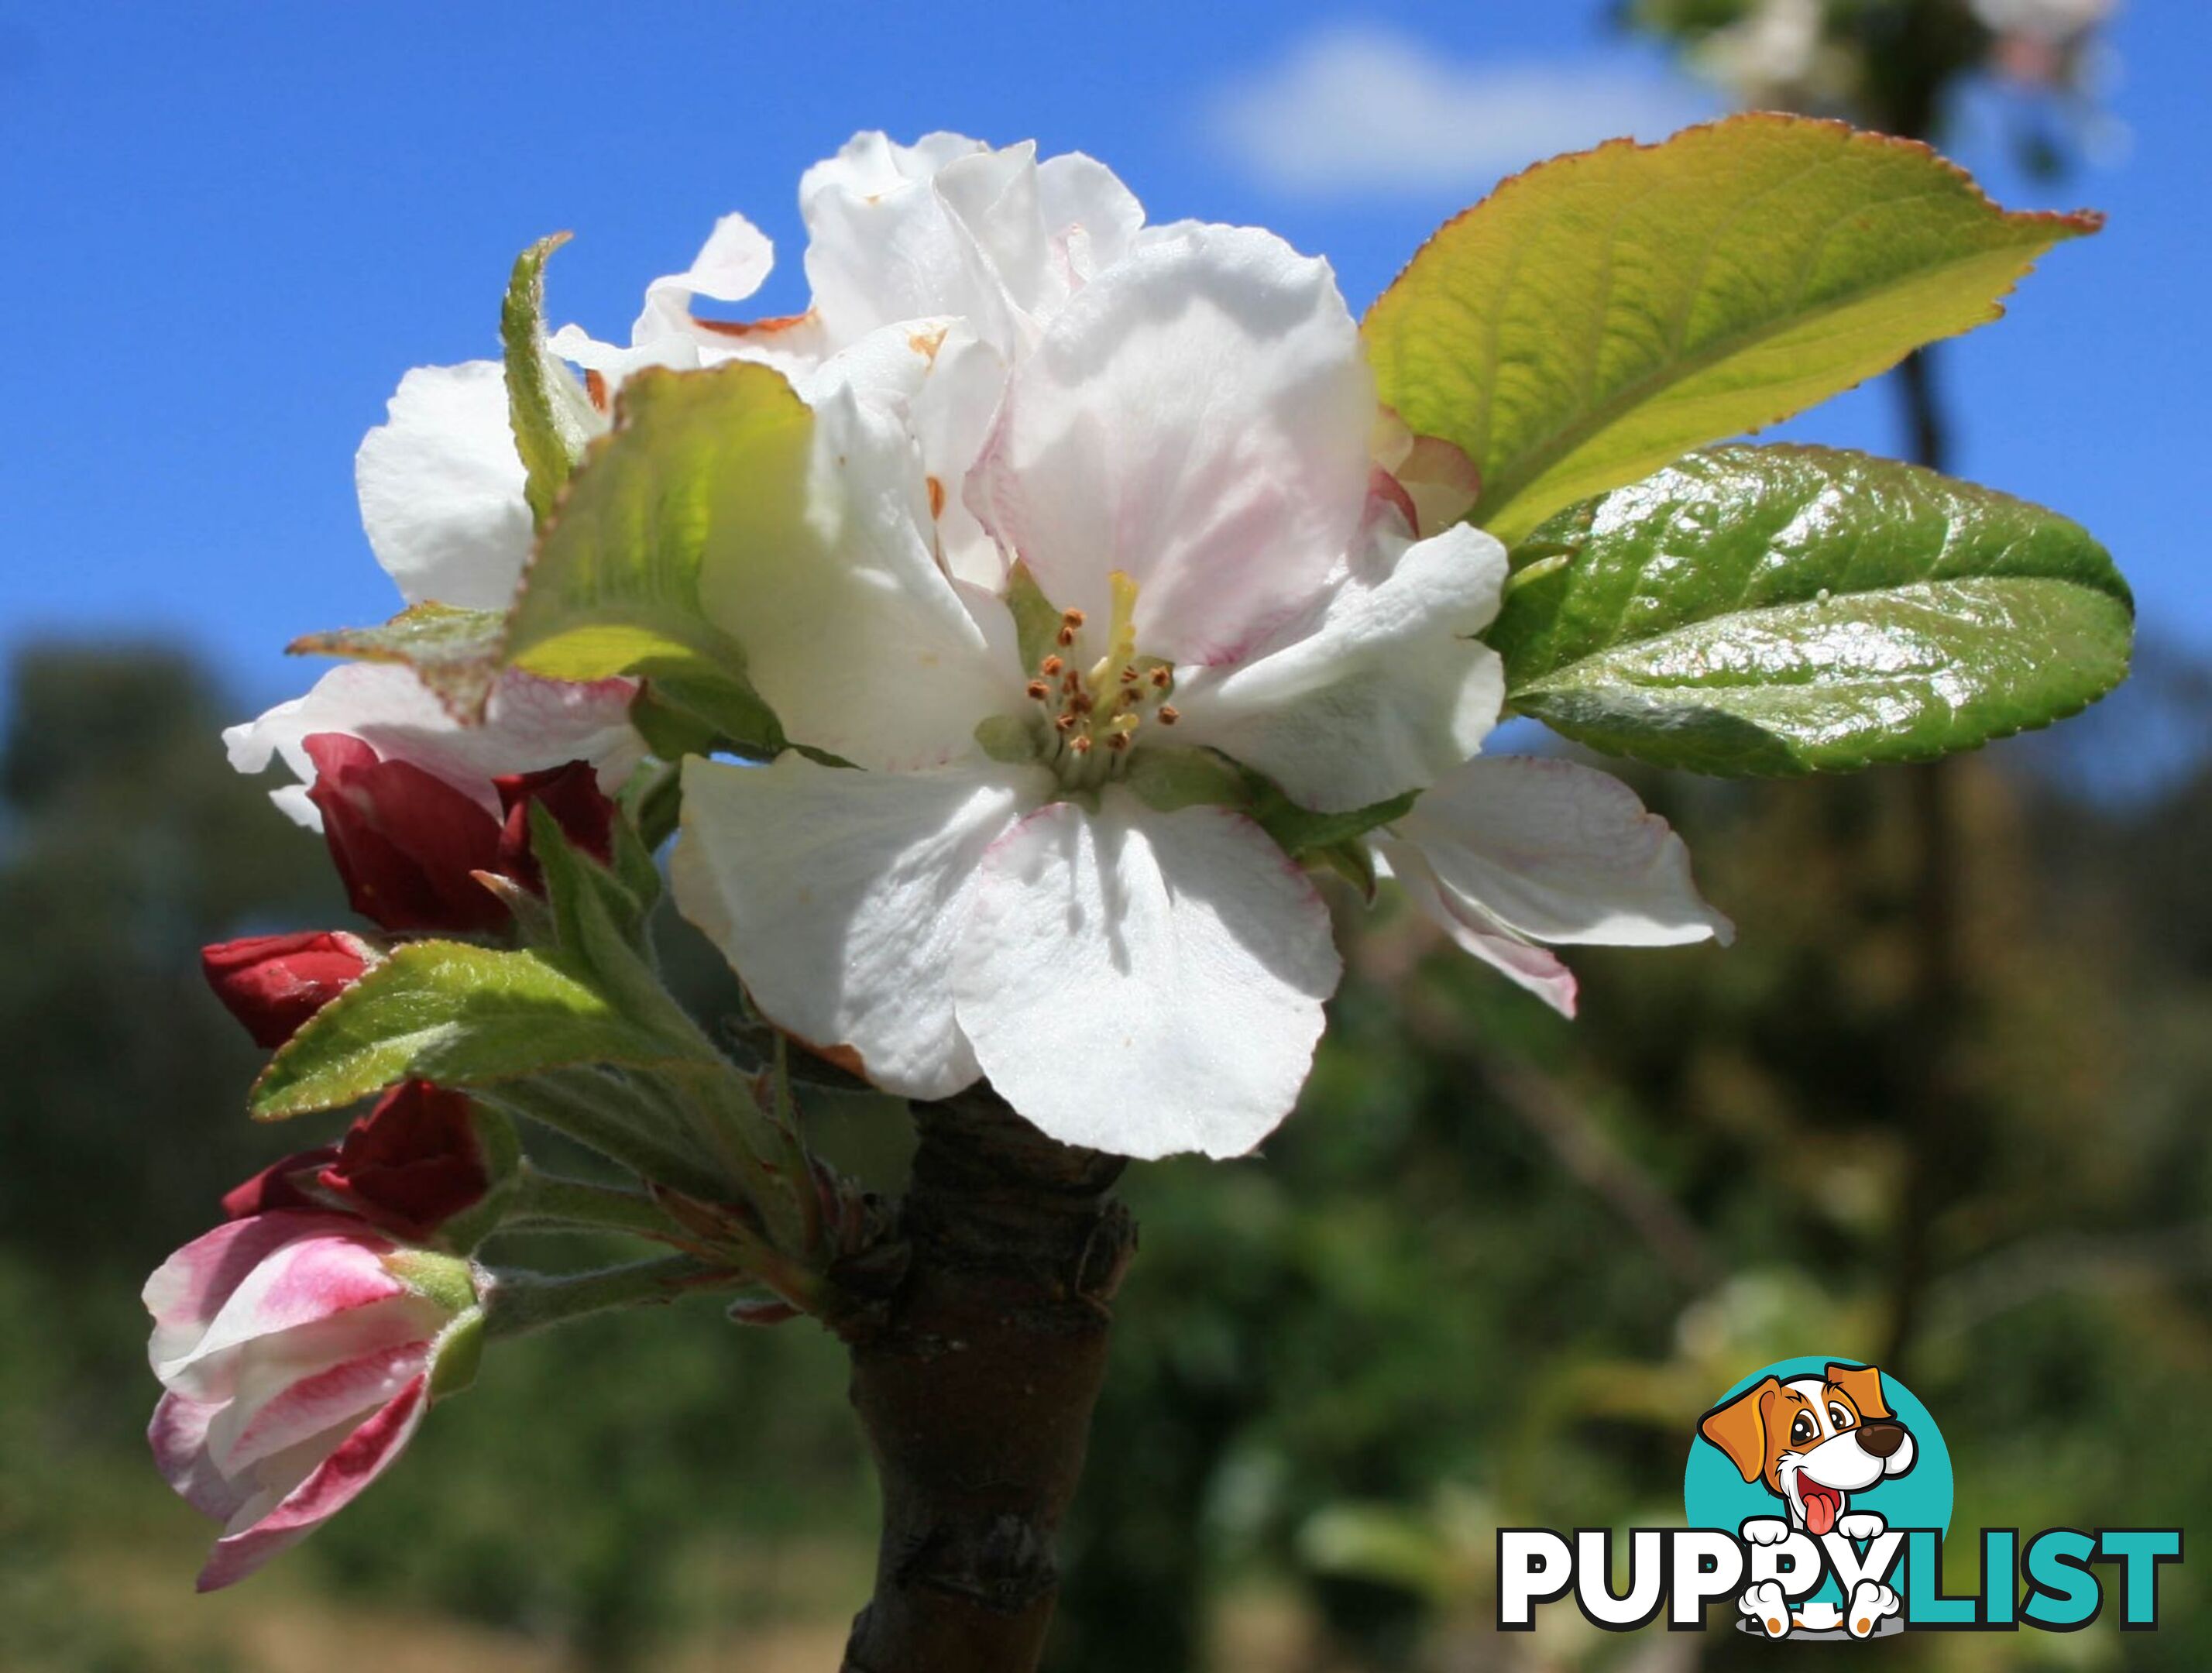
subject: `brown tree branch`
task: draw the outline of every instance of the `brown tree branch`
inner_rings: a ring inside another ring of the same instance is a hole
[[[996,1095],[981,1091],[944,1104],[915,1106],[920,1145],[897,1229],[908,1258],[893,1289],[848,1336],[852,1343],[851,1398],[871,1443],[883,1492],[883,1524],[874,1597],[855,1620],[843,1663],[845,1673],[1030,1673],[1040,1656],[1058,1593],[1054,1535],[1080,1476],[1091,1414],[1104,1372],[1112,1298],[1135,1245],[1134,1222],[1109,1195],[1124,1165],[1121,1159],[1055,1143],[1016,1116]]]

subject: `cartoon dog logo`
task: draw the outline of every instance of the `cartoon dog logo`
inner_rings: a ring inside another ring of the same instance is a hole
[[[1698,1433],[1728,1457],[1747,1483],[1759,1482],[1783,1503],[1787,1517],[1747,1518],[1739,1532],[1754,1545],[1777,1545],[1798,1530],[1819,1539],[1835,1530],[1851,1542],[1876,1539],[1887,1528],[1880,1514],[1850,1510],[1851,1498],[1912,1469],[1917,1450],[1912,1436],[1884,1402],[1881,1373],[1875,1367],[1830,1363],[1822,1375],[1781,1380],[1771,1374],[1703,1416]],[[1852,1636],[1865,1638],[1899,1607],[1893,1589],[1869,1579],[1858,1585],[1841,1611],[1831,1603],[1808,1602],[1792,1611],[1778,1584],[1755,1584],[1741,1595],[1739,1609],[1778,1639],[1794,1627],[1812,1632],[1847,1627]]]

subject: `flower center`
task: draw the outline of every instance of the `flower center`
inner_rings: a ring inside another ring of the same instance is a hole
[[[1049,730],[1046,758],[1070,788],[1092,788],[1121,773],[1147,719],[1163,727],[1175,725],[1179,714],[1167,700],[1174,690],[1173,667],[1163,659],[1138,655],[1133,617],[1138,586],[1124,571],[1111,574],[1112,610],[1103,654],[1084,668],[1086,617],[1083,610],[1063,610],[1053,648],[1041,658],[1026,688],[1026,696],[1042,709]]]

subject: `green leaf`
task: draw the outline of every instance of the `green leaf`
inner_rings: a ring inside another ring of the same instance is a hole
[[[811,441],[812,415],[779,373],[750,362],[732,362],[710,370],[680,374],[652,368],[629,380],[620,395],[613,432],[591,444],[554,520],[544,532],[510,619],[507,654],[513,664],[546,677],[577,680],[636,674],[652,681],[659,701],[684,709],[741,745],[768,754],[782,746],[781,730],[746,679],[739,645],[707,617],[701,602],[702,567],[710,546],[774,551],[804,550],[800,532]]]
[[[276,1054],[252,1089],[250,1107],[257,1119],[271,1119],[344,1106],[404,1079],[418,1077],[460,1089],[538,1075],[564,1067],[592,1064],[641,1067],[696,1055],[626,1017],[590,983],[540,951],[495,951],[464,943],[430,940],[402,946],[316,1015]]]
[[[689,1020],[661,986],[651,961],[649,916],[659,896],[659,874],[623,823],[617,824],[617,868],[606,867],[569,843],[551,811],[541,802],[530,806],[531,850],[543,876],[552,928],[555,955],[563,966],[587,973],[592,985],[627,1016],[670,1037],[687,1037],[692,1031]]]
[[[500,667],[506,629],[503,612],[464,609],[426,600],[409,607],[381,625],[363,629],[343,629],[302,636],[287,647],[289,654],[325,655],[368,661],[398,663],[409,666],[456,718],[468,723],[479,719]]]
[[[1009,569],[1006,600],[1016,627],[1020,662],[1025,676],[1055,650],[1057,636],[1063,624],[1063,612],[1045,596],[1026,563],[1018,560]]]
[[[1560,507],[1640,478],[1695,446],[1778,421],[1891,367],[1914,348],[1997,318],[2000,300],[2051,245],[2097,229],[2095,215],[2008,214],[1989,202],[1968,176],[1923,145],[1796,117],[1755,113],[1687,131],[1656,147],[1619,141],[1532,167],[1438,231],[1370,312],[1363,330],[1382,397],[1417,433],[1442,436],[1468,453],[1483,478],[1472,519],[1511,544]]]
[[[1340,812],[1321,813],[1296,805],[1273,782],[1248,771],[1252,790],[1249,814],[1293,860],[1320,860],[1340,867],[1342,857],[1333,853],[1366,832],[1404,816],[1417,802],[1419,792],[1411,791],[1382,802]]]
[[[501,307],[501,328],[511,426],[526,472],[526,498],[540,528],[550,517],[592,427],[591,416],[570,372],[547,348],[543,308],[543,275],[547,259],[572,236],[563,231],[533,244],[516,259]]]
[[[788,745],[776,716],[742,676],[710,666],[694,658],[647,657],[629,670],[647,680],[646,694],[663,714],[654,718],[675,721],[680,725],[663,727],[653,749],[665,759],[678,759],[684,753],[709,753],[718,749],[768,761]],[[680,745],[673,755],[660,749],[660,741]]]
[[[1348,857],[1334,852],[1370,830],[1405,815],[1419,798],[1414,791],[1383,802],[1341,812],[1322,813],[1298,806],[1267,777],[1210,748],[1147,748],[1133,753],[1125,783],[1157,812],[1171,812],[1191,806],[1208,805],[1231,807],[1255,821],[1290,858],[1343,867]]]
[[[2131,597],[2104,548],[2075,522],[2033,505],[1912,466],[1820,447],[1727,446],[1690,455],[1669,470],[1561,514],[1531,540],[1562,560],[1511,590],[1488,639],[1506,661],[1510,703],[1591,747],[1717,775],[1792,774],[1932,757],[2065,717],[2112,690],[2126,674],[2132,630]]]

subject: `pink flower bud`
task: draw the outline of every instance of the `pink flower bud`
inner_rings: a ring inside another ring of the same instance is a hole
[[[588,762],[576,759],[557,768],[497,777],[493,781],[506,813],[495,869],[536,891],[542,892],[542,873],[530,847],[530,806],[540,803],[550,812],[570,843],[605,865],[611,865],[616,806],[599,788],[597,773]]]
[[[400,1244],[344,1215],[285,1210],[233,1220],[176,1252],[147,1282],[143,1299],[155,1321],[149,1358],[166,1391],[155,1413],[149,1436],[161,1472],[186,1502],[224,1524],[198,1586],[210,1591],[243,1579],[344,1506],[389,1465],[412,1437],[432,1397],[463,1371],[480,1336],[482,1313],[474,1272],[466,1261]]]
[[[416,1240],[430,1238],[445,1221],[483,1200],[492,1183],[471,1102],[465,1095],[412,1080],[392,1089],[365,1116],[356,1121],[340,1144],[304,1151],[279,1161],[225,1195],[222,1208],[233,1220],[294,1208],[348,1212],[388,1232]]]
[[[343,733],[324,733],[307,736],[301,744],[317,770],[307,794],[322,816],[325,836],[354,910],[390,930],[460,933],[496,931],[508,921],[507,909],[472,875],[497,867],[501,826],[489,812],[452,785],[404,760],[380,758],[372,745]]]
[[[283,1044],[305,1022],[361,976],[374,958],[373,951],[357,937],[343,932],[305,932],[246,938],[204,947],[201,954],[204,975],[216,995],[259,1045],[273,1048]]]

